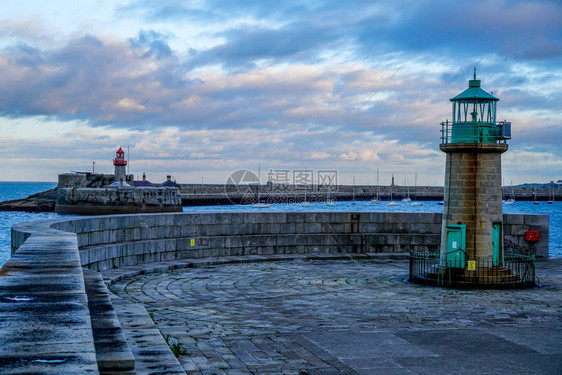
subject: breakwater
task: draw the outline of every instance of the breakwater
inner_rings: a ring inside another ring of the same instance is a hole
[[[59,188],[55,208],[55,213],[66,214],[97,215],[110,214],[143,213],[174,212],[182,212],[181,200],[178,194],[178,189],[174,188],[160,187],[108,187],[106,188]]]
[[[406,196],[420,200],[443,200],[443,187],[428,186],[424,187],[380,186],[362,185],[364,186],[342,185],[335,187],[313,185],[309,186],[293,185],[280,185],[268,184],[259,186],[255,185],[245,185],[241,186],[214,184],[181,184],[180,189],[182,201],[184,206],[213,204],[250,203],[258,199],[258,194],[261,200],[266,200],[271,203],[289,203],[300,202],[304,200],[313,201],[325,201],[329,199],[342,200],[342,201],[355,199],[360,200],[369,200],[378,196],[384,200],[399,200]]]
[[[305,197],[309,201],[325,201],[329,198],[340,201],[359,200],[369,200],[378,196],[383,200],[399,200],[409,195],[412,200],[429,201],[443,201],[443,186],[422,186],[414,187],[361,185],[363,186],[339,185],[336,189],[332,190],[325,187],[309,186],[305,192],[304,188],[292,186],[282,188],[270,185],[254,186],[243,186],[216,184],[181,184],[179,197],[183,206],[194,206],[240,204],[247,204],[257,201],[258,197],[271,203],[291,203],[304,201]],[[0,202],[0,211],[54,212],[57,198],[60,189],[54,189],[22,199]],[[562,188],[558,185],[555,189],[543,188],[536,189],[536,196],[538,201],[547,201],[553,194],[555,201],[562,201]],[[534,189],[527,187],[515,187],[512,192],[516,200],[527,201],[534,200]],[[511,197],[511,188],[503,187],[503,194],[505,198]],[[103,195],[103,189],[96,189],[100,191],[95,194],[100,201],[107,200]],[[136,199],[137,203],[143,199]],[[112,212],[116,214],[122,212]]]
[[[330,198],[343,201],[355,199],[360,200],[369,200],[378,196],[382,200],[400,200],[408,195],[412,200],[427,201],[443,201],[444,188],[440,186],[410,186],[338,185],[337,188],[315,185],[306,187],[302,186],[281,186],[269,184],[258,186],[243,186],[216,184],[180,184],[182,204],[188,206],[250,203],[258,199],[258,192],[261,200],[265,200],[271,203],[289,203],[300,202],[304,200],[313,201],[324,201]],[[562,187],[558,186],[554,188],[536,188],[536,198],[540,201],[548,201],[552,195],[556,201],[562,200]],[[513,187],[513,199],[524,201],[535,200],[535,189],[528,187]],[[512,197],[512,187],[503,187],[502,192],[506,199]]]
[[[384,256],[407,257],[407,250],[422,250],[439,248],[441,213],[410,213],[298,212],[260,213],[184,213],[108,216],[41,220],[19,224],[12,228],[12,258],[0,269],[0,327],[3,339],[0,351],[0,372],[67,372],[114,373],[120,371],[160,371],[170,373],[181,373],[181,367],[143,307],[112,296],[102,280],[112,282],[126,276],[156,269],[166,269],[221,262],[238,262],[249,259],[265,261],[293,254],[324,258],[364,258]],[[505,250],[535,250],[538,256],[548,256],[548,217],[544,215],[504,214]],[[527,229],[537,230],[541,233],[540,242],[531,245],[523,239]]]

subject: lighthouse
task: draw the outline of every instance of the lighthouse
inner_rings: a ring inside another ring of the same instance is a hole
[[[449,267],[462,269],[473,268],[476,264],[469,262],[488,261],[491,267],[500,266],[503,261],[501,155],[508,150],[507,140],[511,138],[511,123],[504,121],[496,122],[496,106],[499,99],[481,89],[481,81],[477,79],[475,69],[473,79],[469,80],[467,89],[458,95],[450,99],[452,103],[452,122],[447,121],[442,123],[440,150],[446,153],[444,204],[442,224],[440,257]]]
[[[535,285],[535,256],[532,251],[527,253],[510,245],[509,251],[504,252],[503,235],[501,155],[508,150],[507,140],[511,139],[511,122],[496,120],[496,106],[500,99],[481,89],[481,81],[477,78],[475,69],[473,79],[468,80],[468,88],[450,100],[452,104],[452,119],[441,123],[441,135],[440,150],[446,154],[444,197],[440,248],[410,252],[410,282],[447,286],[473,288],[510,288],[531,287]]]
[[[124,152],[120,146],[118,150],[117,149],[115,160],[114,158],[113,163],[115,167],[115,183],[122,185],[126,184],[126,169],[127,161],[126,161],[124,156]]]

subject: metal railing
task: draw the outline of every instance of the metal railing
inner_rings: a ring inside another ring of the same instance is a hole
[[[504,121],[498,122],[494,124],[482,123],[454,123],[447,121],[441,123],[441,144],[458,143],[506,143],[507,139],[511,139],[511,123]]]
[[[414,283],[447,287],[470,288],[492,288],[496,289],[509,288],[526,288],[535,286],[535,254],[519,252],[513,252],[505,255],[503,260],[499,260],[488,257],[474,259],[448,260],[441,257],[438,251],[411,251],[410,259],[409,281]]]

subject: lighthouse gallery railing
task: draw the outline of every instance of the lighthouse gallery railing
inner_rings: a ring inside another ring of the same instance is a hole
[[[507,139],[511,139],[511,123],[504,121],[498,122],[494,124],[484,123],[453,123],[448,121],[446,121],[441,123],[441,144],[458,143],[506,143]]]

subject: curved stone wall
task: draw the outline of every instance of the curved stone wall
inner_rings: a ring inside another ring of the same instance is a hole
[[[51,227],[76,234],[81,262],[84,267],[96,270],[103,270],[133,265],[181,259],[249,255],[324,253],[405,253],[411,250],[438,249],[440,244],[441,213],[402,213],[298,212],[276,213],[254,212],[250,213],[177,213],[89,217],[48,221]],[[548,215],[535,215],[510,214],[504,216],[505,250],[535,247],[538,256],[548,257]],[[28,236],[26,228],[39,225],[40,221],[15,226],[12,230],[12,251],[18,248]],[[523,239],[527,229],[540,230],[540,242],[530,245]]]

